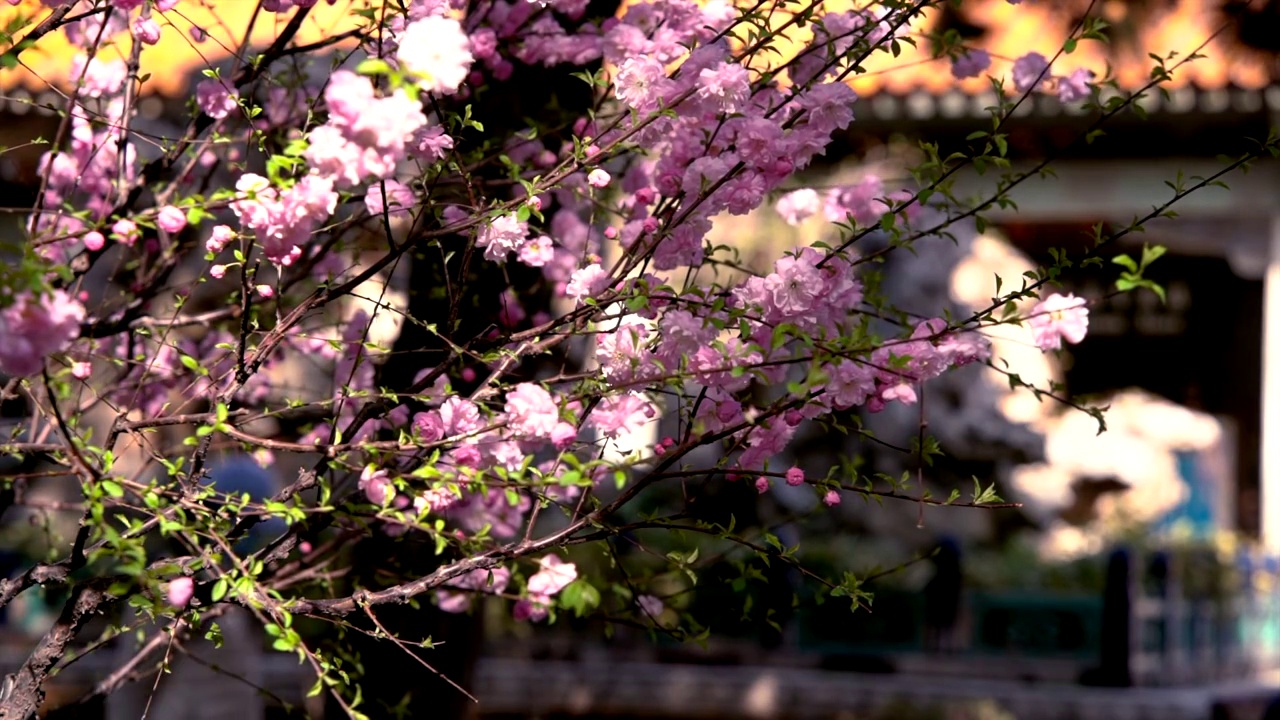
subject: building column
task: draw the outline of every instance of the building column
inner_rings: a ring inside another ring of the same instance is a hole
[[[1262,384],[1261,467],[1259,482],[1261,513],[1260,523],[1262,544],[1269,554],[1280,554],[1280,214],[1272,216],[1269,229],[1267,265],[1264,280]]]

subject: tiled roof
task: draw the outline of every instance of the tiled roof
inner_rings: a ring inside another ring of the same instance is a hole
[[[226,59],[242,38],[257,3],[252,0],[233,0],[217,3],[216,17],[210,9],[214,0],[185,0],[173,11],[164,14],[161,25],[169,25],[158,45],[142,54],[142,72],[152,74],[144,90],[173,97],[187,93],[190,79],[210,63]],[[1087,67],[1100,73],[1110,64],[1123,88],[1139,88],[1149,77],[1153,62],[1147,54],[1167,55],[1176,50],[1183,57],[1217,32],[1226,19],[1216,5],[1223,0],[1175,0],[1137,24],[1132,41],[1122,43],[1081,42],[1072,54],[1063,56],[1055,68]],[[994,57],[993,72],[1006,75],[1012,59],[1031,50],[1053,57],[1074,21],[1060,0],[1026,0],[1015,6],[1004,0],[964,0],[965,20],[986,30],[975,43]],[[886,93],[896,96],[977,96],[991,88],[985,79],[954,80],[946,60],[932,60],[926,40],[915,47],[903,43],[899,57],[878,52],[864,64],[867,72],[850,80],[862,96]],[[1273,78],[1274,59],[1233,47],[1226,33],[1201,50],[1206,57],[1185,64],[1165,87],[1203,90],[1257,91],[1268,86]],[[59,32],[46,37],[21,57],[26,67],[0,70],[0,88],[37,90],[64,82],[74,50]],[[351,28],[354,0],[340,0],[336,5],[316,4],[298,35],[298,43],[311,43]],[[287,17],[263,12],[251,40],[261,46],[271,41]],[[38,0],[27,0],[16,9],[0,3],[0,25],[19,12],[45,13]],[[1129,5],[1121,0],[1102,1],[1103,16],[1122,14]],[[938,29],[940,12],[917,22],[916,31],[925,32]],[[207,29],[211,37],[202,43],[192,41],[188,32],[193,25]]]

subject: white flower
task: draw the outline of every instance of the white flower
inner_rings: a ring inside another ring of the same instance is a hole
[[[397,39],[396,58],[404,69],[416,76],[423,90],[447,95],[455,93],[466,77],[474,59],[471,53],[469,39],[456,19],[432,16],[411,23]]]

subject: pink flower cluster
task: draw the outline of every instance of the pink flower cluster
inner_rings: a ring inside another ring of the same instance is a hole
[[[289,266],[300,257],[312,234],[335,210],[338,198],[333,178],[314,174],[308,175],[286,190],[277,190],[268,179],[254,174],[246,173],[236,183],[237,199],[230,205],[240,222],[242,231],[252,232],[262,246],[266,257],[277,264]]]
[[[574,564],[564,562],[554,555],[543,556],[539,563],[540,569],[527,580],[527,597],[518,602],[513,610],[514,617],[518,620],[540,621],[546,618],[552,603],[552,598],[577,579],[577,570]]]
[[[47,356],[66,350],[80,334],[80,326],[86,315],[84,306],[61,289],[47,293],[39,294],[30,291],[19,294],[10,305],[0,310],[0,348],[0,373],[15,376],[24,376],[40,372]]]
[[[324,94],[329,117],[327,122],[311,131],[305,157],[313,172],[328,180],[338,189],[353,187],[374,179],[392,178],[398,163],[406,157],[409,145],[417,133],[428,125],[419,102],[400,88],[383,97],[378,97],[369,79],[345,70],[339,70],[332,75]]]

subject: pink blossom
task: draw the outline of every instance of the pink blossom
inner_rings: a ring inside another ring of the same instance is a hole
[[[782,196],[775,205],[775,211],[782,216],[786,223],[793,226],[798,225],[821,210],[821,198],[815,190],[806,188],[788,193]]]
[[[184,609],[193,597],[195,588],[193,578],[186,576],[176,578],[169,583],[166,592],[166,598],[169,604],[178,609]]]
[[[397,37],[396,57],[402,67],[419,80],[419,85],[424,91],[447,95],[454,94],[465,79],[474,59],[470,47],[470,41],[457,20],[440,16],[430,16],[410,23],[402,34]]]
[[[565,290],[565,295],[570,298],[579,302],[595,296],[608,287],[609,275],[599,264],[591,264],[574,272]]]
[[[549,439],[559,423],[559,409],[551,395],[546,389],[533,383],[521,383],[507,394],[505,410],[510,429],[518,435],[536,439]]]
[[[111,60],[95,57],[91,59],[83,55],[78,55],[73,61],[70,77],[78,79],[83,83],[81,93],[88,97],[97,98],[119,93],[125,84],[128,74],[128,65],[122,60]]]
[[[657,100],[664,93],[668,86],[665,67],[659,60],[651,56],[633,56],[624,61],[619,67],[615,80],[615,97],[636,110],[645,110],[655,105]]]
[[[420,514],[435,513],[440,513],[452,506],[460,499],[458,495],[447,488],[436,488],[425,491],[413,501],[415,511]]]
[[[987,338],[976,332],[953,332],[941,339],[937,345],[938,350],[953,366],[962,366],[974,362],[980,362],[989,359],[991,355],[991,343]]]
[[[480,28],[473,32],[470,37],[470,43],[471,51],[476,60],[487,60],[493,56],[497,50],[498,40],[496,32],[491,28]]]
[[[394,493],[394,487],[386,470],[380,469],[373,465],[367,465],[362,472],[358,484],[359,489],[364,492],[370,502],[377,505],[384,505],[391,500]]]
[[[797,486],[802,485],[805,481],[805,474],[801,468],[793,466],[786,471],[785,478],[787,485],[792,486]]]
[[[386,209],[390,208],[388,214],[392,217],[407,215],[416,202],[415,196],[411,188],[394,180],[384,180],[379,183],[371,184],[364,198],[365,205],[371,215],[380,218]],[[385,195],[382,189],[385,184]]]
[[[153,45],[157,43],[161,35],[161,28],[157,23],[149,18],[140,16],[134,19],[132,26],[132,32],[135,38],[140,42],[147,45]]]
[[[715,104],[717,110],[728,113],[737,112],[746,101],[750,94],[750,81],[747,71],[740,64],[722,62],[715,68],[702,69],[697,80],[698,96]]]
[[[630,392],[625,394],[607,397],[600,401],[589,417],[590,422],[604,437],[614,439],[637,432],[648,422],[656,416],[657,410],[645,396],[636,392]]]
[[[132,247],[138,238],[139,234],[138,227],[133,221],[126,219],[120,219],[113,224],[112,229],[114,239],[127,246]]]
[[[886,403],[896,400],[908,405],[916,403],[918,398],[914,387],[909,383],[898,383],[884,388],[880,394],[880,398]]]
[[[210,237],[206,242],[206,248],[208,252],[215,254],[220,253],[235,237],[235,231],[230,227],[226,225],[218,225],[213,227]]]
[[[82,238],[86,249],[92,252],[100,251],[105,246],[105,238],[100,232],[94,231],[90,231]]]
[[[823,501],[827,506],[832,507],[840,504],[841,500],[841,497],[837,491],[833,490],[829,490],[823,497]]]
[[[179,232],[185,228],[187,224],[187,218],[185,213],[179,208],[169,205],[160,209],[156,217],[156,223],[159,228],[164,231],[171,234]]]
[[[553,260],[555,254],[552,240],[547,236],[541,235],[526,242],[518,251],[517,257],[520,262],[531,267],[544,267]],[[537,200],[536,196],[533,200]]]
[[[769,491],[771,485],[769,479],[764,476],[758,476],[754,484],[756,489],[759,494],[763,494]]]
[[[80,326],[86,315],[84,306],[61,289],[39,296],[29,292],[18,295],[11,305],[0,310],[0,350],[0,372],[19,377],[36,373],[42,369],[45,357],[67,349],[80,333]]]
[[[588,184],[596,188],[604,188],[608,186],[611,180],[610,174],[606,171],[597,167],[591,171],[588,176]]]
[[[550,439],[554,446],[559,450],[564,450],[571,446],[576,439],[578,434],[578,429],[571,423],[562,421],[557,423],[551,432]]]
[[[83,380],[89,378],[92,373],[92,364],[85,361],[81,361],[72,364],[72,374],[76,379]]]
[[[614,332],[601,332],[596,335],[596,359],[606,380],[615,386],[622,386],[638,381],[656,378],[660,374],[661,368],[648,349],[653,333],[643,319],[633,316],[621,318]]]
[[[540,570],[528,578],[527,591],[532,595],[547,597],[554,596],[579,577],[575,565],[571,563],[565,563],[556,555],[547,555],[539,560]]]
[[[265,284],[256,284],[254,290],[261,298],[270,298],[274,296],[275,292],[272,286]]]
[[[484,422],[475,403],[465,398],[454,396],[445,400],[439,410],[445,429],[446,437],[470,434],[478,430],[484,426]]]
[[[530,596],[529,598],[518,600],[513,609],[513,619],[523,622],[525,621],[538,622],[548,617],[551,599],[543,596]]]
[[[764,284],[770,305],[784,316],[800,315],[806,312],[816,304],[823,289],[822,276],[815,266],[805,258],[793,257],[782,257],[775,263],[775,272],[765,277]]]
[[[210,267],[209,273],[212,278],[217,279],[221,279],[224,277],[227,270],[227,266],[223,264],[215,264]]]
[[[1027,320],[1033,334],[1035,344],[1042,350],[1047,351],[1060,349],[1062,340],[1066,340],[1069,344],[1077,344],[1083,340],[1088,331],[1088,310],[1086,300],[1070,294],[1066,295],[1053,294],[1036,305],[1032,310]]]
[[[196,97],[198,105],[205,114],[215,119],[222,119],[236,111],[238,107],[239,95],[226,82],[220,79],[211,78],[201,81],[196,88]]]
[[[417,436],[422,442],[433,443],[443,439],[445,427],[439,412],[435,411],[424,412],[414,415],[412,426]]]
[[[341,70],[331,74],[324,96],[330,115],[327,123],[311,131],[309,145],[304,155],[314,172],[333,181],[335,187],[344,188],[361,184],[371,177],[382,179],[390,177],[409,151],[409,145],[428,121],[421,111],[421,103],[401,88],[383,97],[378,97],[370,80],[349,71]]]
[[[519,220],[514,213],[508,213],[500,216],[482,228],[478,234],[476,244],[485,249],[485,258],[497,262],[504,262],[510,252],[518,250],[524,243],[528,233],[527,224]]]
[[[411,155],[424,162],[431,163],[444,159],[447,155],[448,151],[454,147],[453,139],[438,125],[423,126],[415,132],[408,145],[408,150]]]

